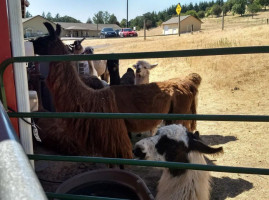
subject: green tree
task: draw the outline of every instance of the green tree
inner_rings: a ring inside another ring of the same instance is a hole
[[[93,23],[91,18],[89,17],[86,22],[87,23],[92,24]]]
[[[233,13],[240,14],[242,16],[244,13],[245,15],[245,4],[244,4],[237,3],[233,5],[232,9]]]
[[[199,7],[197,3],[194,5],[194,9],[197,13],[199,11]]]
[[[212,14],[217,16],[218,17],[219,17],[222,11],[221,6],[217,4],[216,4],[212,6]]]
[[[206,10],[205,14],[207,18],[208,17],[209,17],[211,14],[213,18],[212,9],[212,7],[207,7]]]
[[[222,6],[223,6],[224,3],[223,0],[216,0],[216,4]]]
[[[228,10],[231,11],[232,11],[232,8],[234,4],[235,4],[237,0],[226,0],[228,1],[224,4],[227,4],[228,8],[229,6]]]
[[[269,0],[258,0],[259,4],[264,7],[265,7],[265,11],[266,10],[266,6],[269,6]]]
[[[93,22],[96,24],[104,24],[104,20],[103,15],[104,15],[103,11],[99,11],[98,13],[94,14],[93,18]]]
[[[43,16],[41,17],[46,18],[45,12],[43,10],[42,15]]]
[[[130,27],[136,27],[137,29],[138,30],[143,29],[144,25],[144,18],[145,20],[144,16],[137,16],[137,17],[131,20],[130,19],[129,25],[130,23]]]
[[[161,20],[160,19],[157,23],[157,25],[158,27],[162,25],[163,21]]]
[[[81,23],[81,21],[74,18],[70,16],[64,15],[66,16],[63,16],[58,18],[54,18],[50,21],[57,22],[66,22],[77,23]]]
[[[252,17],[253,19],[253,15],[261,10],[261,6],[258,2],[254,1],[253,3],[248,5],[247,7],[247,11],[252,14]]]
[[[58,12],[55,16],[55,20],[56,19],[60,18],[60,14]]]
[[[152,26],[152,21],[150,20],[146,20],[146,28],[147,30],[151,28]]]
[[[200,17],[200,19],[205,17],[205,12],[201,10],[197,13],[198,17],[199,19]]]
[[[106,10],[103,14],[103,18],[104,24],[108,24],[108,22],[110,18],[110,15]]]
[[[32,17],[32,16],[29,11],[26,11],[25,16],[27,18]]]
[[[198,15],[196,11],[194,10],[188,10],[186,13],[186,15],[190,15],[195,17],[198,18]]]
[[[118,22],[117,17],[113,14],[111,14],[109,19],[108,22],[110,24],[117,24]]]
[[[53,18],[50,12],[48,12],[46,16],[46,19],[50,21],[53,21]]]
[[[224,3],[223,7],[222,5],[222,10],[225,16],[228,14],[226,13],[230,11],[230,9],[228,3]]]
[[[122,28],[126,27],[126,24],[127,20],[126,19],[122,19],[120,23],[120,27],[122,27]]]

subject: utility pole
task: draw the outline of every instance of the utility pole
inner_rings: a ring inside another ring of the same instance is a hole
[[[146,19],[144,19],[144,40],[146,40]]]
[[[128,0],[127,1],[127,17],[126,26],[128,29]]]
[[[222,12],[222,30],[224,30],[224,12]]]
[[[178,16],[178,36],[180,36],[180,13]]]

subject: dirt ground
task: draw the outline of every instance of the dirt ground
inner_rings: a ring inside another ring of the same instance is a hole
[[[182,77],[191,72],[199,73],[203,79],[199,91],[198,114],[237,114],[260,115],[269,115],[269,59],[268,54],[253,54],[251,55],[216,56],[185,58],[149,59],[149,62],[158,62],[159,66],[151,70],[150,81],[164,81],[178,76]],[[269,123],[263,122],[249,122],[197,121],[197,127],[204,141],[209,145],[223,147],[224,153],[214,157],[208,157],[209,164],[244,167],[269,168]],[[96,49],[96,53],[140,52],[144,51],[207,48],[269,45],[269,26],[263,25],[248,27],[244,26],[240,29],[231,27],[224,31],[218,30],[202,31],[193,35],[187,34],[182,35],[180,40],[175,36],[164,37],[160,39],[150,38],[145,41],[141,38],[133,39],[88,40],[82,45],[101,46],[103,48]],[[250,199],[269,200],[269,176],[232,173],[211,172],[212,178],[212,185],[211,200],[233,199],[245,200]],[[82,172],[105,167],[104,165],[86,164],[80,163],[76,164],[72,163],[50,162],[38,161],[36,170],[43,186],[46,191],[54,192],[59,185],[69,178]],[[156,188],[161,171],[153,168],[137,167],[127,167],[126,170],[130,170],[141,177],[155,196]],[[137,60],[124,60],[119,62],[121,75]],[[43,153],[42,149],[35,147],[35,153]],[[204,27],[213,25],[205,21]]]

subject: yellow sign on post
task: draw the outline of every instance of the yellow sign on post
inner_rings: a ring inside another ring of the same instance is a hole
[[[179,2],[176,8],[176,11],[178,15],[178,34],[180,37],[180,17],[181,7]]]
[[[181,9],[181,7],[179,3],[176,8],[176,11],[178,15],[180,15]]]

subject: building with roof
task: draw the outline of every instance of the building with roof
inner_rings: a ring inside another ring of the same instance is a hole
[[[55,22],[61,25],[64,30],[62,34],[63,36],[70,37],[98,37],[100,32],[102,28],[107,27],[112,28],[115,30],[120,28],[118,25],[114,24],[95,24],[81,23],[77,23],[59,22]]]
[[[186,15],[188,16],[180,16],[180,33],[185,33],[193,31],[199,31],[201,28],[202,21],[190,15]],[[174,17],[162,23],[163,33],[164,35],[173,34],[178,34],[178,17]]]
[[[41,16],[38,15],[33,17],[27,18],[22,18],[23,27],[24,37],[26,38],[30,37],[34,37],[41,36],[47,34],[47,29],[44,25],[43,23],[46,22],[48,22],[52,24],[54,28],[56,28],[56,24],[46,19]],[[63,28],[62,31],[63,33]]]
[[[52,22],[39,15],[36,16],[28,18],[23,18],[22,20],[24,33],[24,37],[28,38],[29,37],[35,37],[47,34],[47,30],[45,26],[42,24],[45,22],[50,22],[54,27],[55,29],[57,23],[61,25],[62,29],[61,33],[61,37],[99,37],[99,34],[102,28],[107,27],[112,28],[115,30],[120,28],[118,25],[114,24],[97,24],[79,23],[57,22]]]

